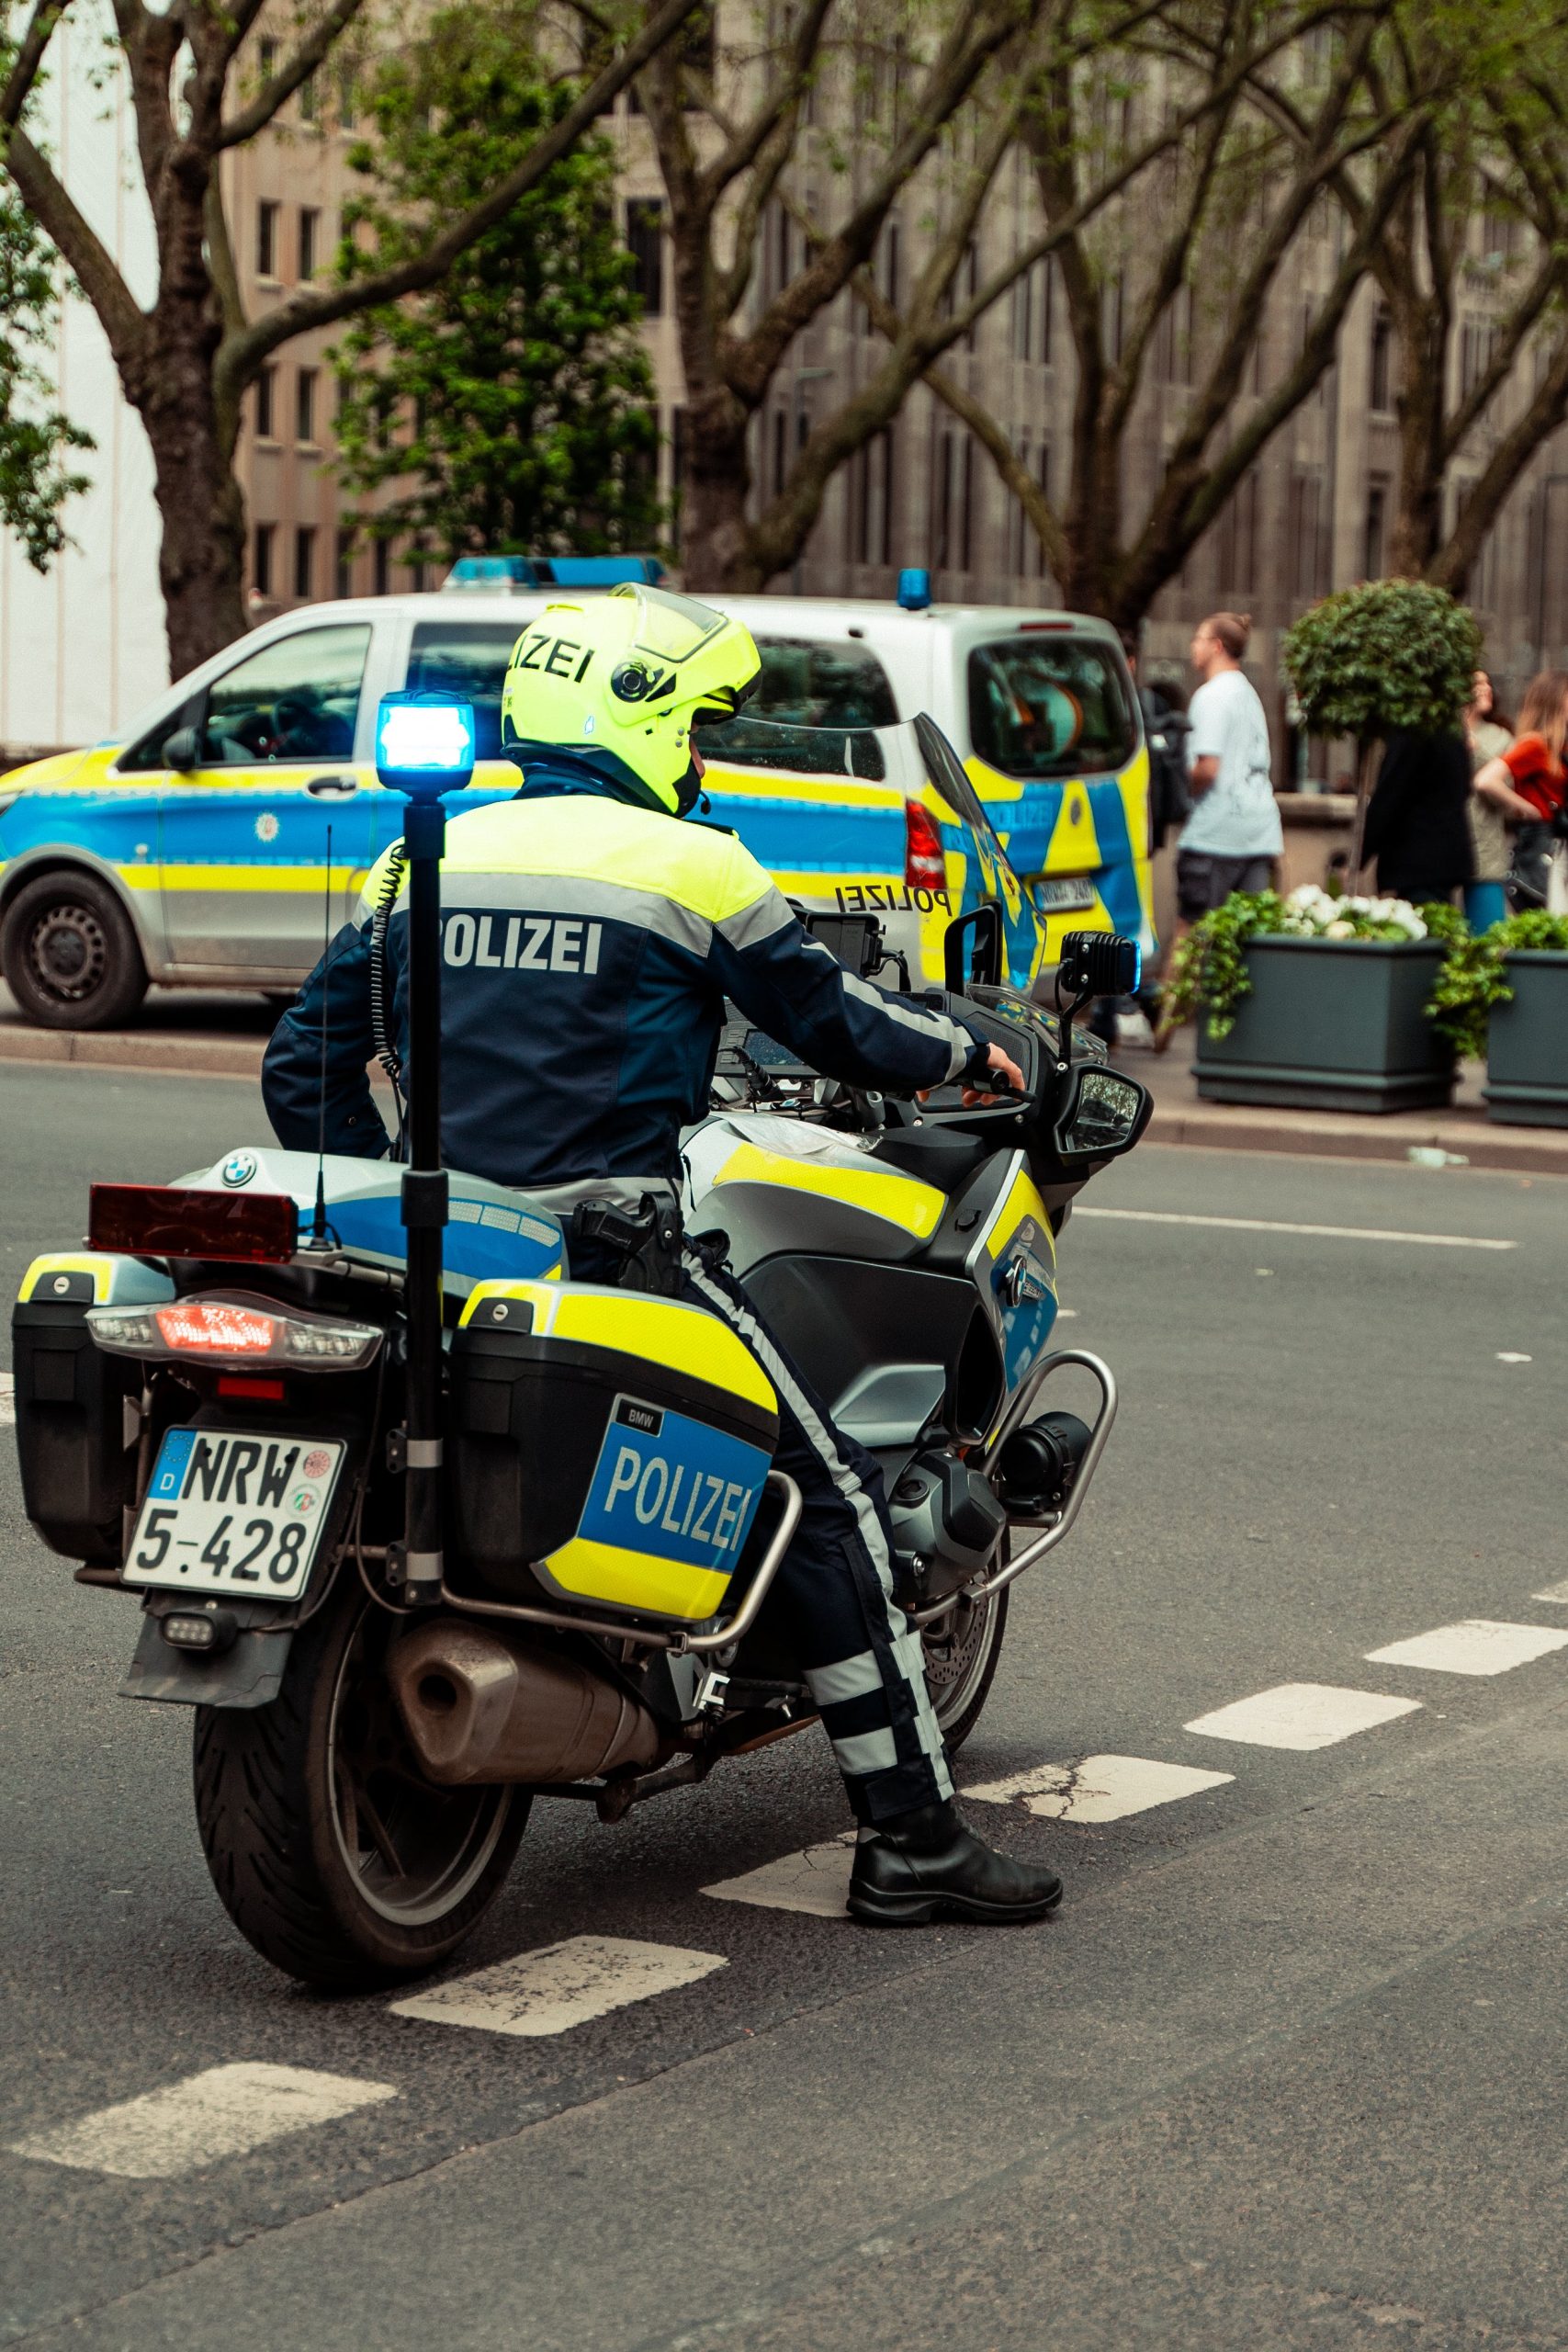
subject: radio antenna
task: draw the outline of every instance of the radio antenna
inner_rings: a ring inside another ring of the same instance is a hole
[[[313,1220],[309,1247],[322,1250],[333,1244],[327,1219],[324,1182],[330,1009],[333,895],[333,827],[329,821],[326,830],[326,881],[323,900],[322,1013],[319,1093],[318,1162]]]

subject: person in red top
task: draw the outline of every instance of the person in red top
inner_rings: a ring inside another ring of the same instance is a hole
[[[1546,903],[1549,863],[1554,842],[1568,827],[1568,768],[1563,756],[1568,735],[1568,673],[1551,671],[1539,673],[1527,690],[1519,715],[1519,731],[1506,751],[1486,762],[1474,777],[1474,791],[1499,808],[1509,822],[1518,828],[1514,863],[1516,886],[1528,903]]]

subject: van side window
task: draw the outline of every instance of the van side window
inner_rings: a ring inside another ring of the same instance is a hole
[[[1114,771],[1125,765],[1137,747],[1137,727],[1130,684],[1117,651],[1104,641],[1062,636],[1022,634],[977,645],[968,655],[967,674],[970,735],[976,754],[1002,774],[1024,779],[1080,776]]]
[[[756,637],[761,667],[758,684],[744,707],[751,717],[810,727],[842,729],[880,728],[897,724],[899,715],[888,678],[876,656],[860,644]]]
[[[207,688],[203,764],[213,766],[351,758],[353,754],[360,690],[370,636],[369,624],[345,624],[301,631],[272,642],[216,680]]]
[[[469,700],[475,712],[477,759],[486,761],[501,758],[501,704],[511,651],[522,632],[522,624],[482,624],[434,619],[415,624],[406,680],[408,690],[438,691]]]

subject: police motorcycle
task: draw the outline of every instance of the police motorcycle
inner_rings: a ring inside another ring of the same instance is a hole
[[[814,1722],[812,1700],[768,1604],[801,1510],[798,1488],[772,1464],[777,1401],[764,1370],[726,1324],[642,1283],[672,1233],[651,1199],[641,1217],[605,1208],[593,1233],[626,1256],[621,1287],[572,1281],[568,1233],[542,1204],[439,1165],[438,882],[444,795],[472,772],[472,713],[440,698],[402,695],[382,706],[379,770],[409,800],[411,1092],[407,1165],[248,1148],[168,1187],[95,1184],[86,1247],[36,1259],[13,1317],[17,1438],[27,1514],[84,1584],[136,1595],[143,1621],[122,1694],[193,1707],[195,1811],[216,1890],[240,1931],[281,1971],[322,1988],[364,1989],[419,1974],[452,1954],[499,1894],[537,1796],[589,1804],[604,1823]],[[1116,1411],[1111,1372],[1085,1350],[1052,1350],[1057,1240],[1075,1193],[1144,1132],[1151,1101],[1073,1022],[1093,997],[1135,986],[1136,945],[1102,933],[1067,940],[1054,1012],[1001,983],[999,910],[987,904],[952,926],[943,1002],[1004,1047],[1024,1075],[1022,1094],[965,1106],[956,1084],[915,1103],[859,1095],[820,1080],[772,1040],[734,1024],[721,1051],[711,1116],[686,1137],[686,1231],[725,1237],[728,1262],[836,1417],[885,1464],[901,1602],[922,1635],[933,1702],[951,1749],[974,1730],[998,1666],[1011,1584],[1069,1534]],[[863,974],[883,954],[874,922],[827,924],[827,944]],[[1047,1384],[1074,1366],[1099,1385],[1093,1419],[1045,1408]]]

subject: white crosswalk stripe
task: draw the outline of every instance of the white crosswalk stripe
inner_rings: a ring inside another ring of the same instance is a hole
[[[1190,1733],[1259,1746],[1302,1750],[1321,1748],[1418,1709],[1420,1702],[1356,1690],[1306,1683],[1276,1686],[1190,1720],[1183,1727]]]
[[[1530,1597],[1538,1601],[1560,1604],[1568,1603],[1568,1579],[1535,1593]]]
[[[823,1917],[844,1917],[856,1836],[851,1831],[833,1840],[784,1856],[737,1877],[704,1887],[701,1893],[711,1898]]]
[[[964,1789],[964,1797],[995,1804],[1022,1799],[1029,1811],[1040,1816],[1082,1823],[1107,1823],[1183,1799],[1235,1780],[1231,1773],[1107,1753],[1088,1757],[1078,1765],[1041,1764],[997,1781]]]
[[[131,2178],[170,2178],[254,2150],[265,2143],[400,2096],[394,2086],[273,2064],[238,2063],[216,2067],[141,2097],[97,2110],[68,2125],[14,2143],[9,2153],[66,2166]]]
[[[1393,1643],[1365,1655],[1369,1662],[1404,1666],[1427,1670],[1476,1677],[1498,1675],[1568,1645],[1568,1631],[1503,1621],[1464,1620]]]
[[[519,1954],[390,2004],[393,2016],[532,2039],[554,2036],[621,2007],[698,1981],[728,1963],[723,1955],[636,1940],[586,1934]]]
[[[0,1426],[14,1425],[16,1418],[14,1374],[0,1373]]]

